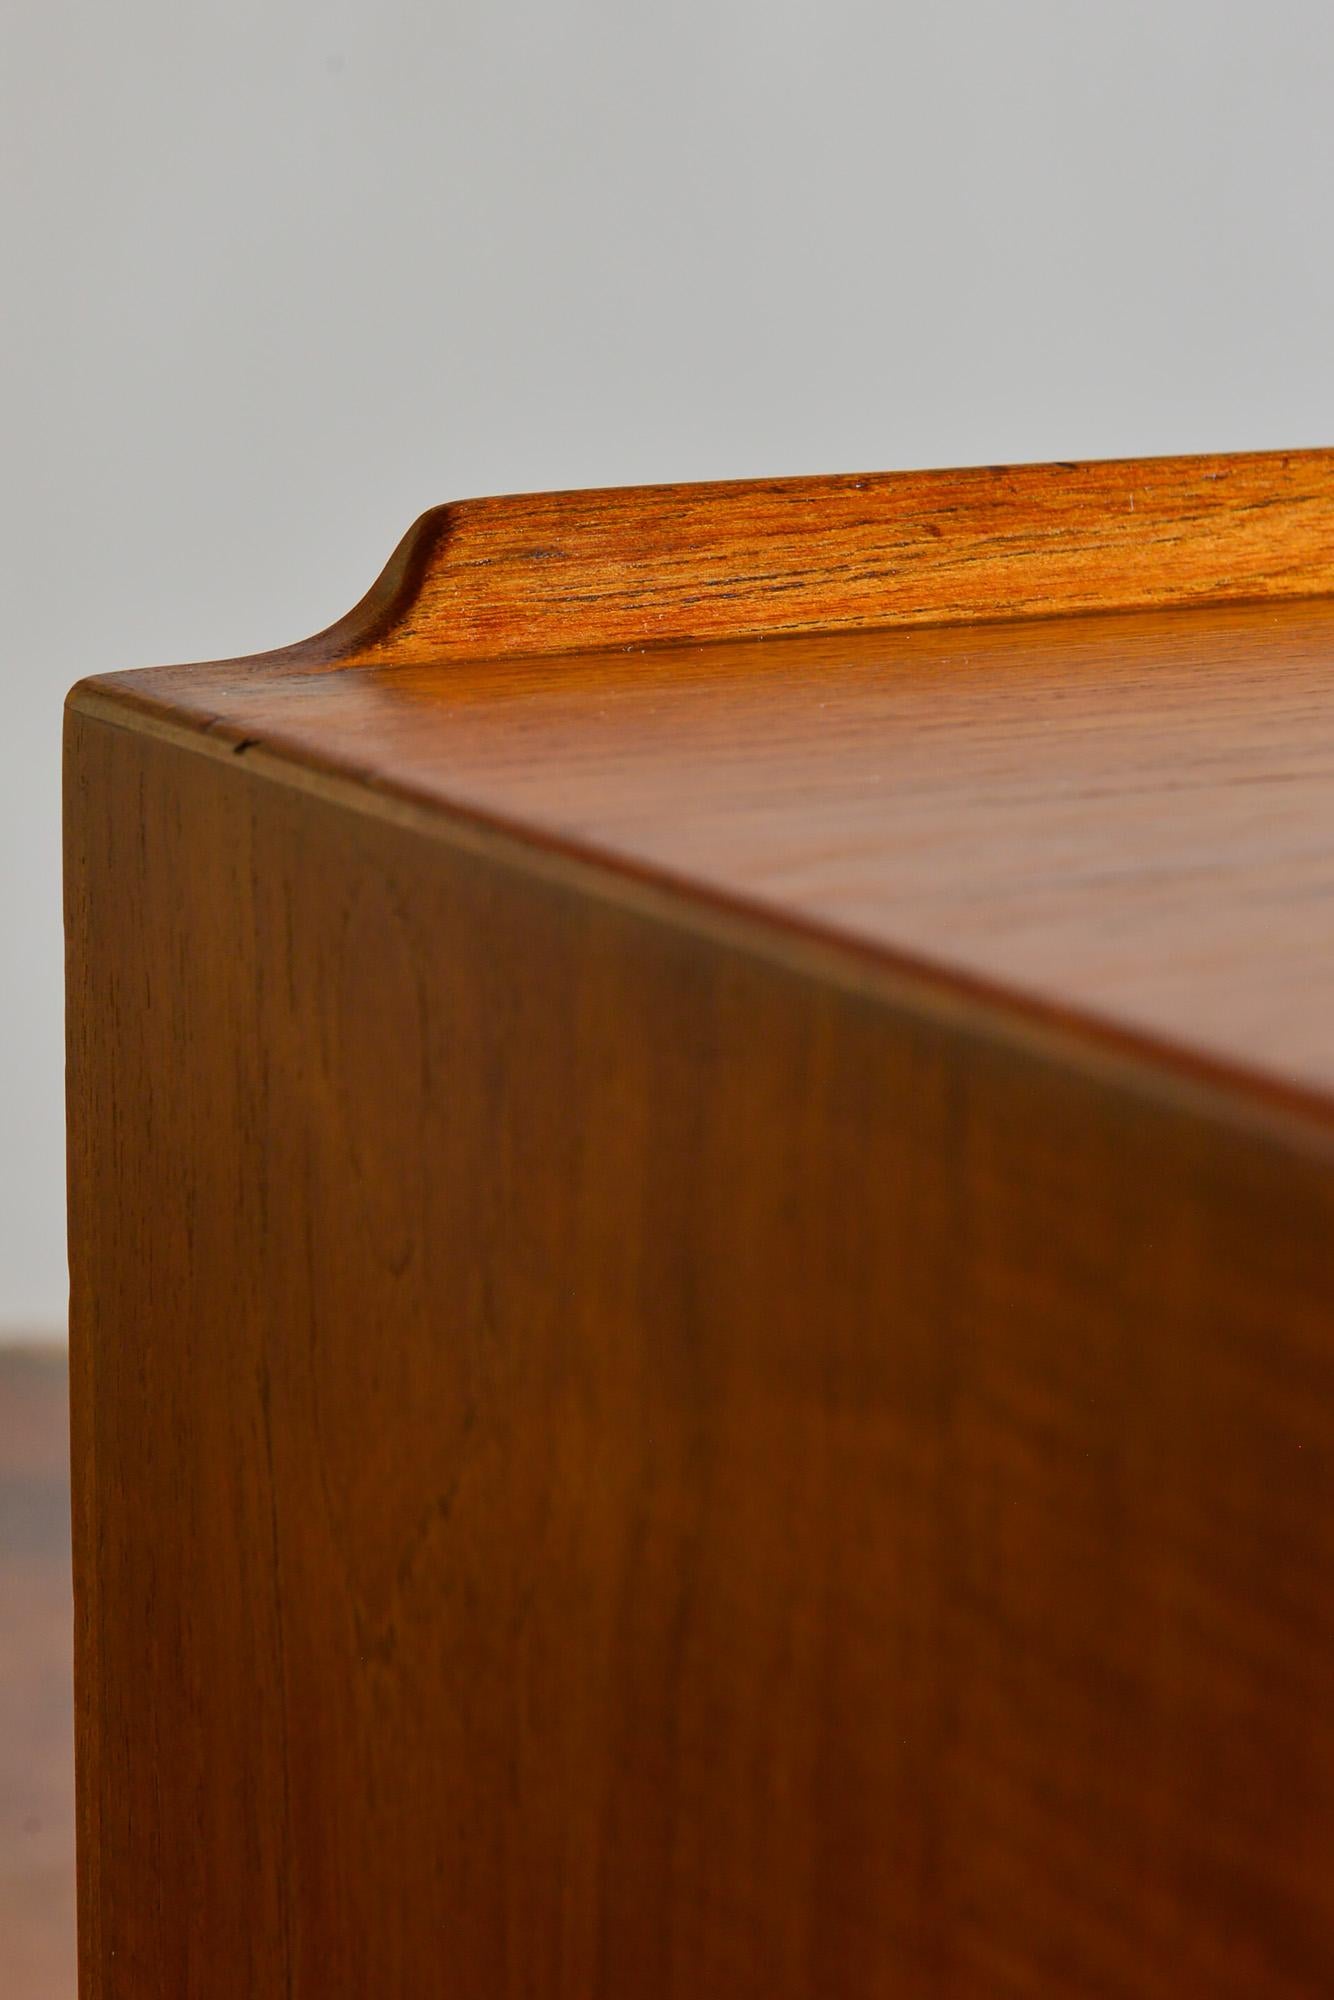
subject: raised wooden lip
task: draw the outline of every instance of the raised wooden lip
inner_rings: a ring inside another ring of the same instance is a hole
[[[1323,449],[553,492],[466,500],[430,509],[407,531],[371,588],[347,614],[309,639],[246,660],[294,670],[593,651],[614,648],[1289,599],[1334,593],[1334,449]]]

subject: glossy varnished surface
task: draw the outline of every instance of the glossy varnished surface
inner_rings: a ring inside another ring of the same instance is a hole
[[[120,687],[184,723],[208,723],[207,741],[271,754],[509,827],[538,842],[557,844],[989,989],[1316,1102],[1334,1093],[1334,600],[523,659],[339,669],[315,678],[214,667],[140,674]]]
[[[75,1990],[73,1768],[68,1430],[65,1356],[61,1349],[0,1347],[0,1991],[7,2000],[71,2000]]]

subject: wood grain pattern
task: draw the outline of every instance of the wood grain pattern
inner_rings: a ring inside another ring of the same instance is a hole
[[[858,631],[756,643],[745,579],[728,644],[605,651],[630,602],[614,565],[581,608],[522,601],[522,564],[479,578],[471,627],[428,555],[388,586],[389,624],[314,651],[86,684],[67,719],[71,1273],[83,1997],[622,1996],[1312,1995],[1334,1982],[1334,1143],[1325,931],[1333,619],[1321,458],[1235,470],[1248,522],[1213,520],[1215,538],[1277,530],[1246,588],[1314,601],[1184,610],[1206,572],[1206,533],[1139,531],[1157,611],[951,631]],[[722,540],[769,503],[759,491],[698,501]],[[653,495],[626,497],[617,548],[663,516]],[[996,532],[1022,539],[1034,524],[996,476]],[[892,626],[902,607],[851,590],[848,619]],[[590,652],[524,657],[577,628]],[[1181,466],[1153,474],[1194,519]],[[502,626],[510,658],[468,664]],[[1044,607],[1071,610],[1074,569]]]
[[[1125,608],[1280,599],[1334,590],[1334,452],[1306,451],[543,494],[473,500],[433,509],[412,528],[367,598],[329,630],[277,657],[317,667],[337,661],[398,663],[572,651],[625,645],[963,622]]]

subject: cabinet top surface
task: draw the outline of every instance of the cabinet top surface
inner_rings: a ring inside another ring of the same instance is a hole
[[[1311,455],[934,476],[770,486],[488,503],[426,517],[368,600],[320,640],[254,661],[159,669],[82,684],[72,706],[130,726],[177,731],[271,779],[298,768],[349,784],[508,832],[962,985],[1329,1108],[1334,1105],[1334,459]],[[740,539],[737,509],[775,506],[779,527]],[[529,508],[502,521],[510,555],[487,548],[485,509]],[[659,516],[618,531],[596,512],[615,502]]]

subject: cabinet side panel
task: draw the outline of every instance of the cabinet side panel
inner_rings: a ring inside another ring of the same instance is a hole
[[[67,717],[65,779],[72,1465],[74,1514],[76,1754],[81,1992],[87,1997],[283,1992],[289,1958],[281,1606],[276,1583],[266,1409],[264,1269],[253,1253],[257,1234],[283,1224],[264,1187],[263,1134],[254,1122],[263,1087],[260,959],[271,947],[255,933],[250,823],[192,761],[165,759],[132,734]]]
[[[484,1996],[731,1996],[1304,1994],[1334,1989],[1334,1568],[1334,1198],[1327,1155],[1208,1112],[776,963],[133,731],[75,721],[70,742],[71,1160],[83,1989],[86,2000]]]

